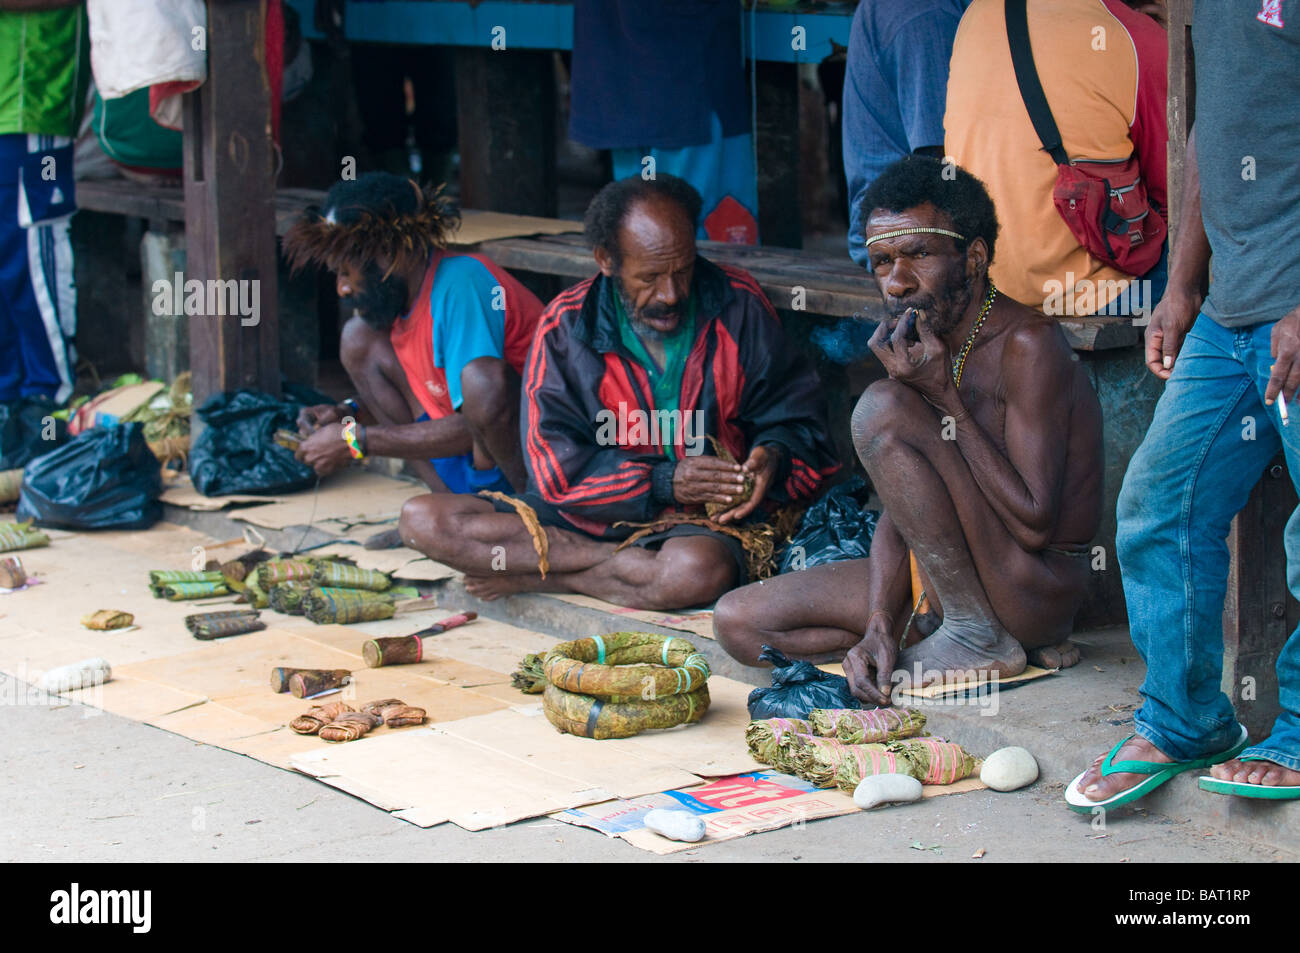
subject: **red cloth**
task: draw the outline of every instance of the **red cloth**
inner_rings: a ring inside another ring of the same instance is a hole
[[[440,419],[454,413],[443,368],[437,367],[433,359],[433,315],[431,309],[431,296],[435,274],[439,264],[447,255],[469,257],[486,267],[503,290],[505,298],[504,359],[518,373],[522,374],[533,335],[543,309],[541,301],[509,273],[484,256],[471,253],[449,253],[444,251],[435,254],[426,272],[413,309],[406,318],[395,322],[390,332],[390,338],[394,351],[414,394],[431,419]]]

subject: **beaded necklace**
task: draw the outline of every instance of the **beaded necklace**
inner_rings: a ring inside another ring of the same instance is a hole
[[[952,362],[952,368],[955,386],[959,388],[964,370],[964,364],[976,338],[990,310],[994,300],[998,292],[991,278],[989,278],[987,295],[980,311],[964,344],[957,357]]]

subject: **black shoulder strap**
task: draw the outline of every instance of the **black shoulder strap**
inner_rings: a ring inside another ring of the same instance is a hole
[[[1029,36],[1027,18],[1027,0],[1005,0],[1005,16],[1011,56],[1020,92],[1032,123],[1044,149],[1058,165],[1068,164],[1069,160],[1063,146],[1060,134],[1045,96],[1035,65]]]

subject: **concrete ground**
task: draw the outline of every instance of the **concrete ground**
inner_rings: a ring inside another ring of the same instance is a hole
[[[44,695],[40,702],[7,706],[0,741],[0,802],[6,805],[6,823],[0,827],[0,860],[99,862],[182,861],[761,861],[879,861],[911,863],[1253,861],[1294,861],[1296,854],[1240,840],[1203,823],[1140,813],[1109,820],[1104,830],[1063,808],[1059,784],[1043,783],[1013,794],[978,792],[819,821],[661,858],[595,832],[543,818],[472,834],[451,824],[423,830],[314,780],[129,720]],[[22,699],[30,693],[8,676],[0,676],[3,697]]]
[[[313,779],[127,719],[40,693],[0,673],[0,803],[7,823],[0,825],[0,861],[609,861],[877,861],[919,863],[1078,862],[1247,862],[1300,860],[1300,804],[1262,805],[1200,792],[1192,776],[1182,776],[1145,800],[1145,807],[1095,819],[1070,812],[1060,797],[1065,783],[1127,732],[1143,671],[1123,628],[1079,634],[1084,662],[1072,670],[1002,692],[975,705],[930,705],[929,729],[982,755],[1008,744],[1027,746],[1040,762],[1039,782],[1010,795],[983,791],[817,821],[660,858],[597,832],[542,818],[472,834],[450,823],[423,830]],[[565,638],[625,628],[627,619],[535,594],[476,605],[482,613]],[[708,638],[695,639],[717,674],[767,685],[768,672],[735,664]],[[169,517],[222,540],[233,535],[228,515],[182,515],[169,507]],[[475,606],[456,582],[442,584],[455,605]],[[303,535],[295,528],[283,532],[298,545]]]

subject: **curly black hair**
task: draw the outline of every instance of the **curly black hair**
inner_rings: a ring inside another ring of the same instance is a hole
[[[621,251],[619,243],[619,231],[631,207],[639,201],[654,197],[661,197],[676,203],[685,213],[691,224],[693,235],[697,228],[702,208],[702,199],[698,191],[686,180],[667,174],[659,174],[655,178],[643,179],[638,175],[609,183],[600,190],[589,205],[584,218],[584,237],[593,249],[600,248],[609,253],[616,269],[621,263]]]
[[[993,260],[996,238],[999,228],[994,205],[983,183],[964,169],[929,156],[909,155],[889,165],[863,194],[859,204],[860,220],[865,224],[872,211],[880,208],[897,214],[928,202],[947,215],[953,222],[955,230],[966,237],[965,242],[954,239],[959,253],[965,253],[969,243],[976,238],[983,238],[988,248],[989,262]]]

